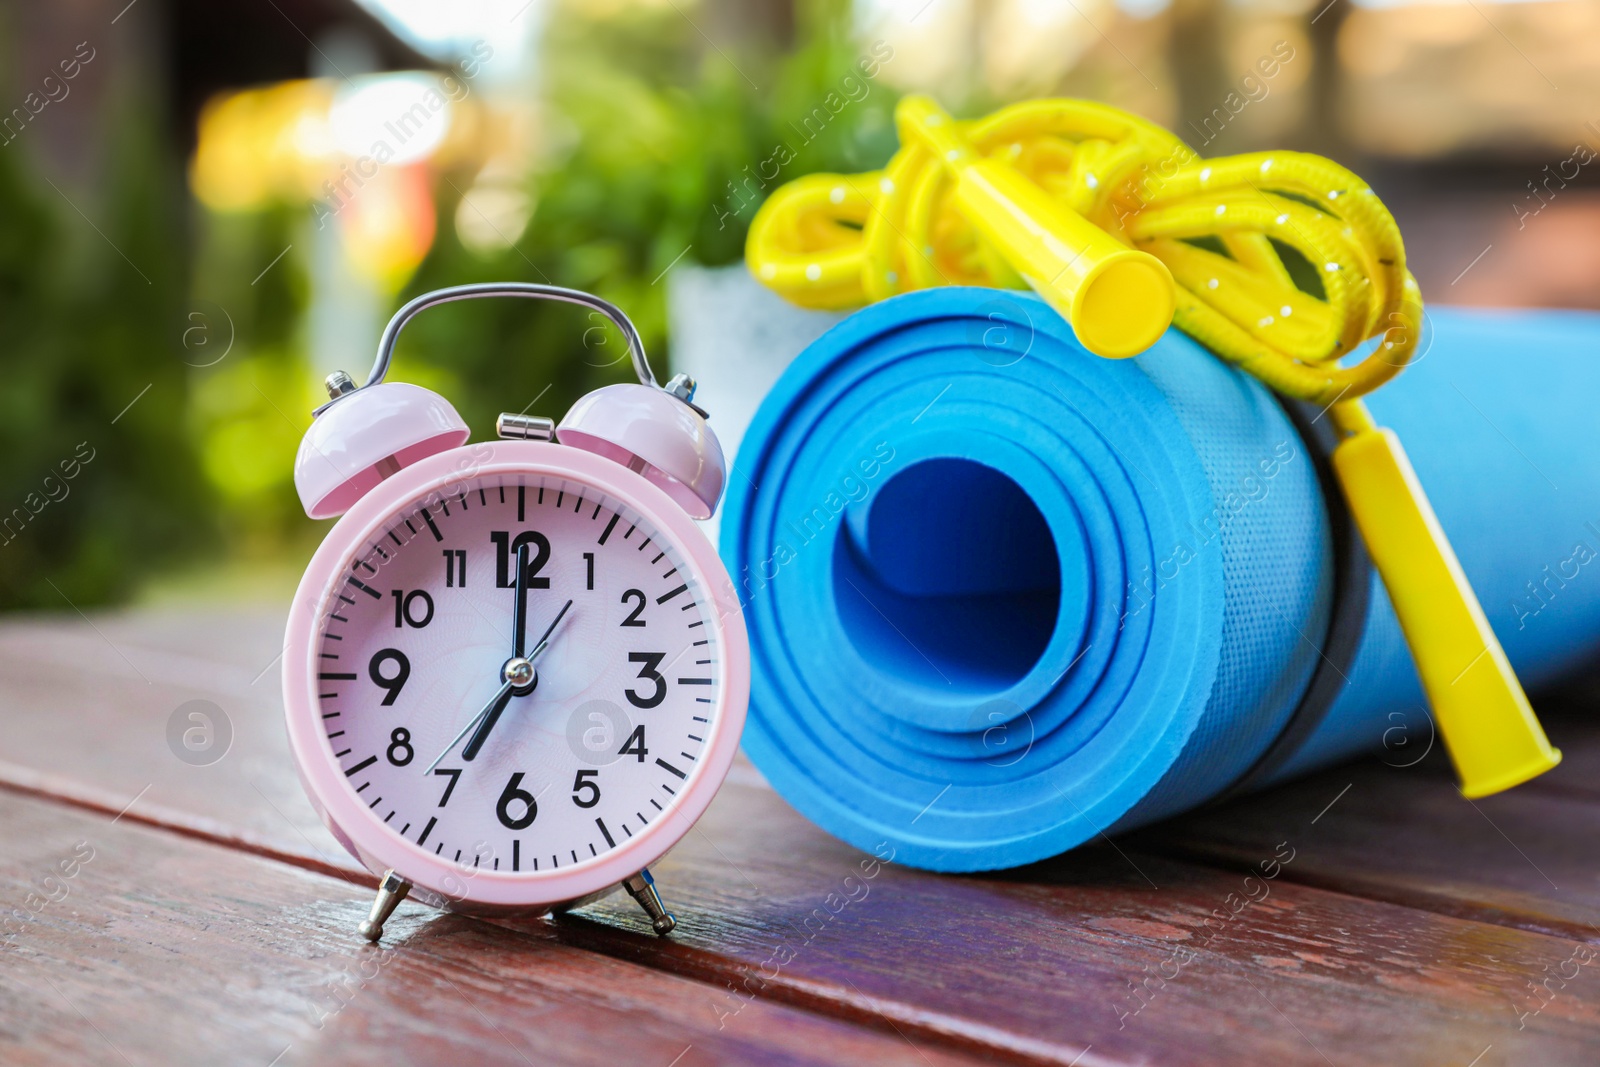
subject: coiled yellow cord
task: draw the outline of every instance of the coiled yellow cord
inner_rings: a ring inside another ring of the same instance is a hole
[[[1204,160],[1167,130],[1116,108],[1084,100],[1052,99],[1012,105],[974,123],[956,123],[928,98],[912,96],[896,108],[902,147],[881,173],[807,176],[778,189],[752,220],[746,259],[755,277],[800,306],[834,309],[858,306],[913,289],[942,285],[1031,286],[1066,319],[1088,351],[1116,359],[1148,349],[1171,323],[1281,394],[1323,406],[1344,435],[1331,460],[1356,524],[1387,589],[1467,797],[1484,796],[1522,782],[1559,763],[1394,433],[1375,425],[1361,397],[1395,376],[1415,356],[1423,310],[1395,220],[1369,187],[1349,170],[1319,156],[1281,151]],[[1293,248],[1315,271],[1321,294],[1297,286],[1279,246]],[[1372,351],[1347,368],[1339,360],[1374,337]]]
[[[1421,301],[1394,218],[1363,180],[1332,161],[1304,153],[1274,151],[1204,160],[1169,131],[1125,111],[1086,100],[1047,99],[1013,105],[958,128],[977,156],[1011,167],[1060,203],[1129,246],[1148,252],[1165,264],[1178,288],[1173,324],[1282,394],[1325,405],[1364,395],[1398,373],[1415,352],[1421,325]],[[748,265],[760,281],[801,306],[836,309],[859,306],[911,289],[947,284],[1022,287],[1025,281],[958,209],[951,172],[924,144],[908,137],[884,171],[851,176],[815,174],[781,187],[763,206],[752,225],[747,246]],[[1297,288],[1272,241],[1295,248],[1318,272],[1325,300]],[[1384,338],[1366,359],[1345,369],[1336,362],[1363,342],[1381,333]],[[1227,255],[1190,243],[1198,239],[1219,241]]]

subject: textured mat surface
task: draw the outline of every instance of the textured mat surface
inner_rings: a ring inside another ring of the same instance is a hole
[[[722,552],[744,593],[756,672],[745,749],[785,799],[829,831],[867,850],[889,841],[904,861],[938,870],[992,869],[1025,863],[1204,802],[1236,780],[1278,736],[1307,686],[1328,624],[1333,577],[1329,522],[1309,452],[1273,398],[1175,331],[1137,360],[1107,361],[1084,352],[1061,320],[1030,295],[941,288],[895,298],[850,317],[799,356],[762,406],[741,448],[724,517]],[[1578,388],[1600,382],[1594,359],[1600,323],[1581,315],[1490,316],[1435,310],[1428,355],[1373,403],[1377,414],[1400,431],[1515,663],[1537,680],[1574,668],[1600,635],[1600,579],[1584,589],[1582,565],[1534,614],[1510,606],[1522,583],[1571,558],[1589,500],[1600,519],[1600,465],[1594,433],[1572,434]],[[1371,747],[1427,744],[1428,721],[1389,607],[1379,594],[1346,691],[1285,775]]]

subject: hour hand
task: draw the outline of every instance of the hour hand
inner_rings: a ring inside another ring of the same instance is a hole
[[[472,761],[481,749],[492,729],[508,704],[515,688],[513,681],[508,679],[482,716],[477,729],[461,752],[461,760]]]
[[[551,635],[574,602],[569,599],[549,625],[538,643],[527,657],[515,657],[507,662],[503,670],[505,685],[495,699],[482,715],[476,731],[462,751],[462,760],[469,761],[474,760],[513,695],[527,695],[537,683],[537,673],[531,662],[547,649]]]
[[[461,758],[465,761],[474,760],[496,722],[505,709],[514,690],[531,682],[531,669],[524,658],[526,643],[528,546],[522,543],[516,551],[513,612],[513,641],[512,658],[503,669],[504,685],[487,706],[466,726],[452,743],[451,748],[469,731],[476,729],[463,751]]]
[[[430,774],[468,732],[479,726],[492,712],[497,716],[508,701],[514,687],[514,682],[508,678],[500,689],[480,711],[462,729],[433,762],[425,768],[424,775]],[[475,736],[474,740],[481,744],[481,739]]]

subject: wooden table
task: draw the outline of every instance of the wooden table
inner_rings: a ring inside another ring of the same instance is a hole
[[[126,1064],[617,1064],[686,1067],[712,1063],[929,1064],[1592,1064],[1600,1061],[1600,883],[1590,847],[1600,833],[1600,727],[1569,715],[1551,724],[1567,762],[1537,783],[1476,804],[1460,799],[1437,752],[1414,767],[1355,764],[1018,872],[956,878],[885,866],[862,879],[863,855],[809,826],[741,763],[704,821],[655,872],[681,924],[672,939],[657,939],[625,896],[558,919],[488,922],[403,904],[379,949],[354,935],[374,887],[316,821],[289,766],[277,689],[278,614],[174,608],[135,614],[14,620],[0,626],[0,904],[0,1062]],[[195,698],[221,706],[235,735],[225,757],[206,767],[181,763],[167,745],[168,717]]]

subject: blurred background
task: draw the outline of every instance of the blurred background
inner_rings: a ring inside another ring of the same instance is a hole
[[[327,373],[342,368],[363,379],[384,320],[407,297],[437,286],[494,278],[544,281],[598,291],[635,317],[660,374],[672,361],[669,289],[699,268],[738,263],[751,214],[776,184],[814,170],[871,170],[895,150],[891,108],[900,93],[926,90],[963,116],[1037,94],[1093,96],[1168,125],[1205,156],[1281,146],[1328,154],[1368,178],[1398,218],[1427,301],[1600,308],[1600,0],[126,0],[5,1],[0,18],[0,609],[56,609],[185,596],[287,596],[323,528],[302,516],[291,482],[293,456]],[[447,307],[420,318],[401,342],[395,375],[444,392],[482,437],[502,409],[558,415],[587,388],[627,377],[621,342],[575,308],[506,302]]]

